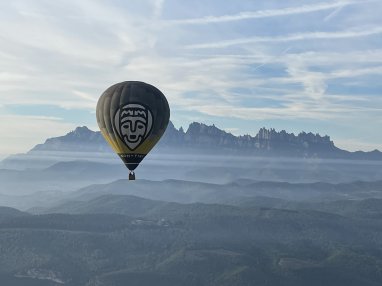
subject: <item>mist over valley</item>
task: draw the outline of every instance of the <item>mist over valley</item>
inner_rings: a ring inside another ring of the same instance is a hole
[[[317,143],[313,152],[304,144],[265,143],[243,147],[237,144],[241,139],[211,126],[197,124],[200,132],[194,132],[187,144],[173,137],[178,133],[166,134],[162,142],[173,142],[158,147],[137,170],[137,181],[128,181],[126,168],[104,143],[96,138],[100,135],[83,127],[61,137],[51,138],[24,154],[12,155],[1,162],[0,211],[0,279],[9,285],[125,285],[126,281],[131,285],[249,285],[364,285],[379,285],[382,281],[382,224],[382,176],[379,152],[357,154],[337,149],[329,139],[317,140],[318,136],[306,136]],[[331,159],[327,147],[340,157]],[[206,150],[199,142],[209,146]],[[228,136],[232,141],[223,141]]]

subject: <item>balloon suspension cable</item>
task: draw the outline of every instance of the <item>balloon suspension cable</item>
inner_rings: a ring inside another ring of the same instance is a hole
[[[135,175],[134,171],[130,170],[129,173],[129,180],[135,180]]]

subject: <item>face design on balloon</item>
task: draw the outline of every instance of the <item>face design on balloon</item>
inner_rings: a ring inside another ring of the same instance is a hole
[[[134,150],[143,143],[151,131],[153,122],[152,115],[151,111],[146,107],[139,104],[127,104],[122,106],[121,106],[115,115],[114,121],[116,129],[120,138],[130,150]]]

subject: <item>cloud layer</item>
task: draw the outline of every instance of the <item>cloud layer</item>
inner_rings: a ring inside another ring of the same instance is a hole
[[[38,1],[17,0],[0,4],[0,67],[0,115],[7,118],[18,117],[12,124],[3,124],[0,153],[25,151],[26,146],[13,142],[8,135],[14,129],[23,130],[27,121],[37,128],[41,122],[34,117],[39,109],[49,125],[44,134],[36,133],[33,142],[38,142],[50,136],[67,131],[68,127],[87,124],[95,128],[94,110],[99,95],[111,84],[125,80],[142,80],[155,85],[167,95],[172,109],[172,119],[177,126],[186,125],[194,120],[201,120],[235,132],[254,134],[263,126],[297,132],[303,130],[330,134],[334,139],[344,143],[342,147],[354,149],[370,146],[381,149],[382,136],[377,131],[382,120],[381,112],[382,104],[380,97],[382,86],[379,80],[382,70],[382,21],[379,14],[382,8],[381,1],[272,1],[256,2],[244,0],[235,4],[212,0],[196,3],[172,0],[120,1]],[[345,142],[359,142],[350,145]]]

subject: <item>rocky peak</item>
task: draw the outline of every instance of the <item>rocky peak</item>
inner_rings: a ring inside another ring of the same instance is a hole
[[[76,138],[89,138],[89,136],[94,136],[95,132],[91,130],[88,127],[84,126],[80,126],[82,127],[78,127],[74,130],[70,132],[66,135],[67,137]]]
[[[346,157],[349,152],[338,149],[331,140],[329,136],[321,136],[318,134],[302,132],[297,135],[292,133],[288,133],[284,130],[278,132],[274,129],[261,128],[255,137],[248,135],[236,136],[218,128],[214,125],[207,125],[202,123],[194,122],[190,124],[186,132],[181,128],[177,129],[170,120],[165,133],[155,150],[168,147],[172,150],[184,148],[206,152],[226,152],[227,150],[239,153],[277,156],[312,157]],[[86,126],[78,127],[74,130],[63,136],[47,139],[45,143],[35,146],[31,151],[111,151],[111,149],[107,144],[100,133],[90,130]],[[370,155],[358,151],[357,158],[363,158]],[[369,154],[377,157],[382,156],[379,151],[375,151]]]
[[[55,137],[47,139],[44,144],[39,144],[34,147],[31,151],[87,151],[101,151],[108,150],[108,147],[101,135],[100,132],[91,131],[87,126],[79,127],[63,136]]]
[[[215,125],[209,126],[208,125],[196,122],[190,124],[188,129],[184,135],[184,140],[187,145],[197,146],[212,147],[232,147],[236,145],[236,137],[230,133],[228,133],[216,127]]]
[[[224,131],[218,128],[213,124],[212,126],[209,126],[205,124],[196,122],[194,122],[190,124],[186,134],[191,136],[198,135],[206,135],[219,136],[231,134]]]

